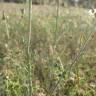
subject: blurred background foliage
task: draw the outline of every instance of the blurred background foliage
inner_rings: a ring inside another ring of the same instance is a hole
[[[37,0],[33,0],[33,4],[38,4],[36,5],[41,4],[46,4],[55,5],[57,1],[58,2],[59,1],[60,5],[65,6],[69,6],[69,5],[73,6],[77,6],[90,7],[95,7],[96,5],[96,0]],[[0,2],[10,2],[23,3],[29,1],[27,0],[0,0]]]

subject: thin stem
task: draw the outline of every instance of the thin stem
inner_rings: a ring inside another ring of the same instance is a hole
[[[56,36],[55,34],[55,40],[56,40],[58,28],[58,23],[59,11],[59,0],[57,0],[56,4],[57,2],[56,6],[57,4],[56,9],[56,27],[55,32]]]
[[[10,37],[9,33],[8,22],[7,23],[8,16],[6,16],[4,9],[2,13],[3,15],[2,16],[2,20],[4,20],[6,30],[6,34],[8,41]]]
[[[6,31],[7,39],[9,40],[10,37],[9,32],[7,21],[5,19]]]
[[[92,40],[92,35],[94,35],[94,32],[91,32],[88,37],[84,45],[81,46],[83,47],[81,47],[79,52],[75,57],[71,63],[69,69],[70,67],[68,74],[68,78],[70,75],[70,73],[72,69],[73,65],[77,63],[81,55],[82,55],[90,41]]]
[[[32,76],[31,72],[32,71],[31,68],[32,70],[31,66],[30,59],[31,56],[30,51],[30,47],[31,43],[30,45],[31,41],[31,35],[32,31],[31,24],[32,26],[31,22],[32,18],[31,14],[32,10],[32,0],[29,0],[29,28],[28,41],[28,45],[27,52],[28,58],[27,56],[28,60],[28,66],[29,80],[29,96],[32,96],[32,80],[31,76]]]
[[[86,47],[89,43],[89,41],[93,40],[92,39],[92,35],[94,35],[94,32],[91,32],[88,37],[84,45],[80,48],[80,52],[78,54],[71,63],[69,68],[71,68],[67,71],[69,71],[68,74],[68,78],[70,75],[70,73],[74,64],[75,64],[79,61],[78,60],[84,51],[85,51]],[[58,85],[61,81],[61,79],[59,79],[56,84],[52,91],[51,90],[50,94],[53,94]],[[63,72],[62,71],[62,73],[63,73]]]

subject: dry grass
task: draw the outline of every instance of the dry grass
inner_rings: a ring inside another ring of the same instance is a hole
[[[80,56],[78,61],[72,68],[70,77],[68,77],[68,73],[70,68],[70,64],[73,60],[76,55],[80,51],[80,47],[86,42],[88,36],[89,36],[90,32],[96,32],[95,26],[96,22],[93,18],[89,17],[86,10],[82,8],[72,8],[74,7],[66,8],[60,7],[59,12],[58,24],[57,33],[55,32],[56,22],[56,6],[37,6],[33,5],[32,22],[32,34],[30,52],[31,56],[30,61],[32,65],[32,72],[35,72],[32,76],[33,87],[33,96],[40,95],[51,96],[50,91],[51,93],[56,86],[56,88],[53,93],[53,96],[64,96],[64,94],[68,96],[95,96],[96,94],[96,69],[95,71],[96,65],[96,45],[94,45],[96,42],[96,38],[95,34],[93,34],[92,39],[88,44],[85,49],[83,53],[84,54]],[[13,4],[8,3],[8,4],[1,3],[0,6],[0,40],[0,80],[1,78],[0,84],[3,86],[0,86],[0,94],[1,96],[5,96],[6,93],[7,95],[8,96],[27,96],[28,94],[28,70],[27,53],[26,53],[28,41],[28,32],[29,28],[28,19],[28,10],[27,5],[18,4]],[[8,30],[10,34],[10,39],[6,39],[6,25],[4,21],[3,19],[2,21],[2,10],[5,10],[6,15],[10,16],[7,20]],[[21,10],[20,12],[21,7],[25,9],[25,13],[23,18],[21,18]],[[58,81],[61,81],[57,84],[57,83]]]

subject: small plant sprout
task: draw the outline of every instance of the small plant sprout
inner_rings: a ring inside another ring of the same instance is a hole
[[[21,18],[23,18],[25,13],[25,9],[23,7],[21,10],[20,8],[21,14]]]
[[[9,16],[6,15],[4,10],[3,9],[2,16],[2,20],[4,21],[6,29],[6,34],[8,41],[10,36],[9,35],[9,27],[8,29],[9,26],[7,22],[7,21],[9,17]]]
[[[5,20],[9,18],[5,13],[4,9],[2,13],[2,20]]]
[[[5,12],[3,9],[2,16],[2,20],[5,20],[6,19]]]

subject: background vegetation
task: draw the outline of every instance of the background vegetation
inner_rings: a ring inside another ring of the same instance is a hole
[[[87,9],[71,7],[65,7],[59,6],[58,12],[56,11],[57,7],[55,6],[43,6],[39,5],[37,6],[33,5],[32,18],[32,34],[30,52],[31,56],[30,61],[32,69],[31,71],[32,75],[32,96],[88,96],[96,96],[96,44],[95,46],[96,40],[96,19],[89,16],[88,15]],[[1,3],[0,6],[1,11],[0,12],[0,96],[30,96],[29,93],[29,86],[28,82],[29,78],[28,69],[29,71],[28,64],[27,50],[28,38],[28,32],[29,28],[28,19],[28,8],[27,4],[13,4],[12,2],[10,7],[10,3]],[[71,62],[73,62],[73,66],[70,65]],[[79,56],[78,55],[78,54],[83,54]],[[75,60],[76,57],[80,57],[76,59]],[[88,42],[86,45],[86,41]]]
[[[85,7],[89,7],[96,6],[96,0],[59,0],[60,4],[60,5],[65,6],[71,5],[74,6],[79,5]],[[55,3],[59,1],[57,0],[32,0],[33,4],[46,4],[50,5],[49,4],[53,5],[57,4]],[[0,0],[2,2],[10,2],[23,3],[29,1],[27,0]]]

